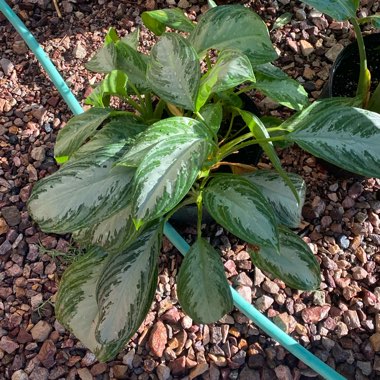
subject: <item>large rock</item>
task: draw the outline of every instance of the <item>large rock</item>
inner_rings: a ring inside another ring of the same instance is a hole
[[[166,328],[162,321],[158,321],[152,328],[151,334],[150,335],[148,345],[149,343],[149,347],[154,355],[158,357],[162,357],[165,348],[168,340]]]
[[[52,330],[52,326],[48,323],[45,321],[41,320],[31,329],[31,333],[34,340],[38,342],[42,342],[46,340]]]

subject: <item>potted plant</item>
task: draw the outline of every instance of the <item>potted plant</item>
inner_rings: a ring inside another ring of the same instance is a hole
[[[148,56],[137,51],[137,31],[120,40],[113,28],[107,34],[104,45],[87,64],[89,69],[108,74],[86,101],[95,106],[81,115],[73,117],[57,137],[55,157],[62,166],[56,173],[39,181],[34,188],[28,204],[30,214],[43,231],[51,233],[70,233],[87,253],[68,267],[61,280],[55,306],[58,319],[103,361],[112,359],[135,333],[150,308],[157,284],[158,260],[164,223],[177,210],[188,204],[196,204],[198,212],[197,238],[179,269],[177,291],[181,306],[196,322],[209,323],[216,321],[232,309],[232,298],[219,253],[202,237],[201,223],[203,208],[228,231],[247,242],[248,250],[255,265],[281,279],[289,286],[300,289],[318,288],[320,277],[319,265],[307,244],[290,229],[299,225],[306,184],[301,177],[283,171],[273,143],[296,143],[306,150],[336,164],[368,176],[380,176],[380,118],[378,114],[353,107],[351,100],[329,99],[307,106],[307,97],[302,87],[270,63],[277,56],[264,23],[254,12],[240,5],[212,7],[195,26],[179,10],[171,9],[144,13],[142,18],[146,26],[160,37]],[[282,104],[299,112],[276,127],[267,125],[254,114],[242,108],[238,95],[253,88],[260,91]],[[229,162],[229,156],[245,147],[259,144],[272,163],[274,170],[259,170],[255,167]],[[229,120],[229,126],[238,115],[244,120],[244,129],[237,134],[219,133],[222,120]],[[116,110],[109,107],[111,96],[116,96],[131,106],[135,111]],[[165,32],[167,26],[188,33],[187,39],[177,32]],[[216,172],[222,165],[234,168],[232,173]]]
[[[360,18],[356,16],[360,1],[356,0],[343,0],[339,2],[312,0],[301,0],[305,3],[328,15],[334,19],[341,21],[348,20],[354,28],[356,36],[356,41],[344,48],[336,60],[332,68],[329,80],[327,84],[327,95],[331,97],[333,96],[352,97],[357,96],[360,100],[361,107],[375,112],[380,113],[380,34],[377,33],[363,37],[360,27],[361,24],[370,23],[376,28],[380,28],[380,14],[377,14]]]

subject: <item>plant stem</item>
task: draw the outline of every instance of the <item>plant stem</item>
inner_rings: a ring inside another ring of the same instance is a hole
[[[219,142],[219,146],[220,145],[225,141],[227,140],[231,132],[234,120],[236,115],[235,112],[233,112],[231,118],[228,130],[226,134],[223,139]]]
[[[380,83],[376,88],[372,95],[371,99],[369,100],[368,109],[375,112],[380,113]]]
[[[207,51],[205,58],[206,63],[207,67],[207,71],[211,70],[212,66],[210,58],[208,54],[208,53]]]
[[[360,65],[360,70],[358,86],[356,95],[361,97],[362,101],[362,107],[366,109],[368,102],[370,83],[370,77],[369,72],[367,66],[367,60],[365,46],[363,37],[361,31],[360,26],[356,18],[349,19],[353,25],[355,32],[359,51]]]
[[[235,95],[239,95],[248,91],[255,89],[255,86],[253,85],[249,86],[248,86],[241,88],[237,93],[236,91]]]
[[[198,212],[197,225],[197,238],[199,239],[201,236],[202,216],[202,210],[203,212],[202,205],[202,193],[200,192],[197,198],[197,202],[196,200]]]
[[[276,136],[266,139],[256,139],[249,141],[243,142],[237,145],[233,146],[229,149],[223,152],[223,154],[220,154],[219,161],[223,159],[234,152],[249,146],[262,143],[279,141],[283,141],[286,139],[285,136]]]

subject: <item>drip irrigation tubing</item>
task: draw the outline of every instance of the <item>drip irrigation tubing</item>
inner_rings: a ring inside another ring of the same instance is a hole
[[[344,380],[345,378],[314,355],[278,327],[242,297],[236,290],[231,287],[234,304],[237,308],[267,334],[279,343],[295,356],[324,378],[328,380]],[[76,115],[83,113],[82,107],[61,76],[50,59],[31,33],[4,0],[0,0],[0,10],[14,27],[35,55],[38,60],[67,104],[71,111]],[[190,246],[170,224],[166,223],[164,229],[164,233],[176,248],[184,255],[188,252]]]

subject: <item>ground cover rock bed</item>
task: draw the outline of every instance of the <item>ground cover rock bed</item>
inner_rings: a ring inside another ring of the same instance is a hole
[[[315,373],[258,329],[237,309],[214,325],[197,325],[179,309],[174,280],[182,257],[166,239],[161,257],[159,281],[155,301],[145,321],[124,351],[113,362],[101,363],[55,320],[52,304],[63,269],[77,252],[68,236],[44,235],[29,218],[26,203],[34,182],[58,169],[52,154],[57,132],[72,115],[56,90],[17,34],[0,13],[0,359],[0,379],[25,380],[86,379],[301,379],[318,378]],[[268,277],[253,267],[243,244],[216,225],[206,225],[203,232],[222,253],[227,276],[241,294],[282,328],[348,379],[375,379],[380,377],[380,214],[379,179],[337,179],[312,157],[298,149],[290,148],[280,154],[286,169],[301,174],[308,183],[308,197],[303,212],[304,221],[299,232],[310,245],[320,262],[323,276],[320,291],[302,292],[289,289],[280,281]],[[140,24],[141,11],[170,5],[182,8],[194,19],[205,10],[205,2],[194,0],[84,1],[58,1],[62,17],[58,17],[52,2],[41,0],[17,0],[10,3],[42,44],[77,96],[81,100],[100,76],[88,72],[83,65],[101,43],[108,27],[112,25],[121,31],[128,31]],[[295,1],[262,1],[241,1],[256,10],[271,25],[284,11],[293,13],[291,24],[271,32],[272,40],[282,53],[278,63],[292,76],[302,82],[312,98],[317,98],[328,76],[329,68],[339,52],[354,36],[348,24],[331,20]],[[284,112],[268,99],[256,98],[260,108],[274,115]],[[362,1],[361,12],[365,15],[379,11],[378,1]],[[180,227],[180,232],[189,243],[193,242],[196,230],[191,226]],[[143,29],[141,35],[144,49],[148,49],[153,37]],[[264,157],[261,165],[268,165]]]

